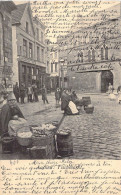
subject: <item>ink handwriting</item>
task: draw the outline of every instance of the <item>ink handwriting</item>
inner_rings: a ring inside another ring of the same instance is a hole
[[[16,163],[9,162],[12,166],[7,167],[5,162],[1,167],[1,184],[2,194],[22,193],[38,194],[72,194],[77,195],[81,192],[86,193],[84,194],[92,193],[113,194],[121,194],[120,185],[121,174],[118,168],[118,165],[115,169],[113,165],[114,162],[110,161],[83,161],[65,160],[65,159],[60,161],[56,160],[39,161],[33,160],[35,161],[28,161],[24,164],[19,161]]]

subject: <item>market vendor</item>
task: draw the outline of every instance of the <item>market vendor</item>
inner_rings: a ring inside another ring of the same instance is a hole
[[[25,118],[24,117],[21,111],[16,102],[16,99],[13,93],[11,93],[8,95],[7,102],[4,106],[3,104],[3,108],[2,106],[0,116],[1,130],[2,132],[0,133],[4,134],[8,132],[8,125],[9,121],[13,119],[15,115],[16,116],[17,116],[21,118]]]
[[[61,102],[61,110],[64,110],[64,114],[70,115],[77,114],[78,114],[78,111],[75,104],[72,102],[71,96],[65,88],[63,92],[62,91]]]
[[[73,101],[76,105],[77,106],[83,106],[83,100],[78,98],[78,97],[75,91],[73,91],[71,95],[72,103]]]

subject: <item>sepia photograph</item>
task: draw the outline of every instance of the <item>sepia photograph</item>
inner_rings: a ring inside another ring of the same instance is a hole
[[[99,194],[120,194],[121,177],[121,173],[118,168],[121,157],[121,1],[105,0],[56,0],[18,1],[9,0],[9,1],[0,0],[0,155],[1,171],[4,184],[2,190],[2,194],[10,194],[15,193],[28,194],[73,194],[75,195],[89,192]],[[90,183],[87,179],[96,180],[103,179],[103,183]],[[39,187],[37,182],[43,186],[50,182],[50,174],[53,182],[49,183],[46,189]],[[117,171],[110,169],[113,165],[114,161],[117,163]],[[10,176],[15,179],[15,186],[11,185]],[[22,176],[24,182],[18,187],[17,180],[22,181]],[[63,170],[64,177],[70,177],[70,180],[61,178]],[[28,184],[28,177],[35,179]],[[57,170],[60,175],[54,181]],[[18,173],[21,171],[21,175],[15,175],[14,171]],[[40,178],[44,173],[46,180]],[[11,168],[7,168],[6,163],[9,163]],[[94,185],[90,192],[90,185]],[[80,183],[83,178],[86,182]],[[24,172],[28,173],[25,178]],[[64,185],[70,186],[70,187],[65,188]],[[17,167],[18,162],[22,163]],[[97,170],[101,165],[102,169]],[[113,178],[107,174],[112,174]],[[37,173],[37,179],[34,178]],[[97,176],[98,172],[101,177]]]

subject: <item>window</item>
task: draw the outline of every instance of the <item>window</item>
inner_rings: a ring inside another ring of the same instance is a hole
[[[51,72],[53,72],[53,63],[51,63]]]
[[[39,73],[39,69],[37,67],[36,72],[37,76]]]
[[[91,51],[89,49],[88,54],[88,61],[91,62]]]
[[[83,52],[78,52],[78,62],[83,62]]]
[[[34,75],[34,68],[32,68],[32,75]]]
[[[22,73],[26,74],[26,66],[23,65],[22,68]]]
[[[26,57],[27,57],[27,42],[24,38],[23,40],[23,56]]]
[[[37,40],[39,40],[39,29],[38,28],[36,29],[37,35]]]
[[[80,53],[81,61],[82,63],[83,61],[83,52]]]
[[[95,51],[96,50],[92,49],[92,61],[95,61]]]
[[[31,59],[33,54],[32,51],[32,43],[29,43],[29,56]]]
[[[42,62],[44,62],[44,49],[41,49],[42,55],[41,53],[42,57]]]
[[[47,61],[47,72],[49,72],[49,61]]]
[[[27,73],[30,74],[31,74],[31,67],[27,67]]]
[[[57,72],[57,63],[55,63],[55,72]]]
[[[41,32],[41,41],[43,44],[43,32]]]
[[[104,60],[104,47],[101,47],[101,60]]]
[[[37,45],[37,60],[40,61],[40,49]]]
[[[103,59],[108,60],[108,47],[106,46],[103,47],[102,45],[101,50],[101,60],[105,60]]]
[[[22,46],[20,46],[20,56],[22,56]]]
[[[106,45],[105,50],[105,60],[108,60],[108,47]]]
[[[91,44],[92,40],[92,32],[90,32],[89,37],[89,41]]]
[[[29,31],[28,22],[26,22],[26,31],[28,34]]]

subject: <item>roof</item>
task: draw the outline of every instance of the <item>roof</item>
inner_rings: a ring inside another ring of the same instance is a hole
[[[6,10],[10,12],[16,9],[17,7],[14,2],[10,0],[11,1],[0,1],[0,6],[3,4]]]
[[[43,24],[45,23],[41,23],[43,22],[36,16],[34,16],[33,19],[33,21],[38,21],[43,27],[45,30],[46,26]]]
[[[27,5],[27,3],[23,4],[17,5],[17,9],[13,11],[12,12],[12,24],[20,23],[21,20],[24,12]]]

